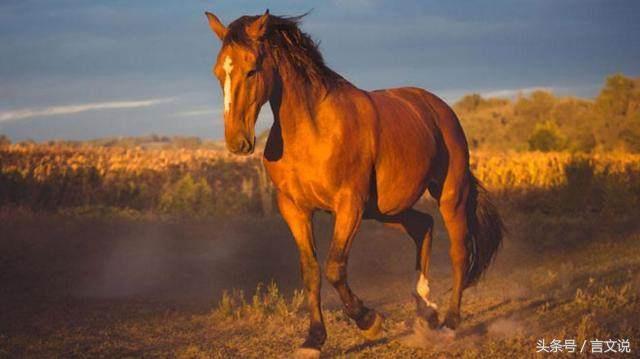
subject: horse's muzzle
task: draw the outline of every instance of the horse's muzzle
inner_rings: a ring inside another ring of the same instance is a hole
[[[254,152],[255,146],[255,137],[253,141],[251,141],[244,136],[238,136],[231,141],[227,141],[227,147],[230,152],[234,154],[241,155],[248,155]]]

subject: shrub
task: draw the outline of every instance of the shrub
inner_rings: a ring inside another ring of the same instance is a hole
[[[566,139],[561,134],[557,128],[549,123],[547,123],[540,126],[536,126],[536,128],[528,141],[530,150],[535,151],[547,152],[554,151],[560,151],[566,148]]]
[[[175,183],[169,184],[163,189],[163,193],[160,198],[159,209],[165,213],[182,215],[199,216],[211,214],[213,201],[212,191],[208,184],[204,179],[194,180],[191,174],[187,173]]]

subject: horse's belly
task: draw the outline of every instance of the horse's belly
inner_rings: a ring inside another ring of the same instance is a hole
[[[429,180],[430,175],[431,163],[430,159],[423,157],[422,162],[414,161],[398,161],[394,164],[386,167],[381,167],[376,173],[377,208],[381,213],[391,215],[399,213],[413,206],[425,191]]]

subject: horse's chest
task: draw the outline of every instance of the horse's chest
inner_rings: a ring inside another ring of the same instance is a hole
[[[331,209],[332,201],[332,188],[334,188],[336,180],[334,171],[330,170],[320,159],[299,159],[293,160],[284,158],[277,161],[264,161],[267,172],[278,191],[286,195],[299,204],[313,208]]]

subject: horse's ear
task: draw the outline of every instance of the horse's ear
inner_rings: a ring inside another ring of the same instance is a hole
[[[269,20],[269,10],[267,9],[265,13],[252,23],[247,26],[246,32],[252,39],[257,41],[262,39],[264,36],[266,34]]]
[[[226,34],[227,30],[226,28],[218,18],[213,14],[209,12],[205,12],[206,17],[207,16],[209,24],[214,33],[217,35],[220,40],[223,40]]]

